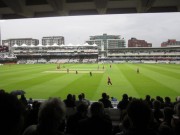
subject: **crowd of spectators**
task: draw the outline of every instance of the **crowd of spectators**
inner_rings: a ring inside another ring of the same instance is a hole
[[[122,100],[120,100],[118,104],[116,109],[120,110],[120,117],[118,126],[113,126],[111,117],[105,111],[106,108],[113,109],[111,102],[108,95],[106,93],[102,93],[102,98],[95,102],[91,103],[85,97],[84,93],[79,94],[77,101],[74,94],[68,94],[66,99],[64,101],[59,98],[50,98],[44,102],[34,101],[31,97],[28,101],[25,96],[26,95],[21,95],[20,99],[16,96],[8,93],[1,89],[0,92],[0,135],[65,135],[63,134],[70,135],[129,135],[180,135],[180,101],[172,102],[170,98],[168,97],[163,98],[158,96],[154,100],[148,95],[143,99],[139,99],[130,97],[126,94],[122,94]],[[76,112],[69,116],[67,116],[67,108],[72,108],[76,109]]]

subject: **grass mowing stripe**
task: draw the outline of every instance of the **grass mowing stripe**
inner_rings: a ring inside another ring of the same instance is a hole
[[[169,69],[168,67],[168,69],[160,66],[154,65],[143,65],[147,67],[145,68],[152,69],[154,71],[158,72],[171,77],[175,78],[180,79],[180,70]]]
[[[97,85],[96,90],[94,90],[94,92],[92,96],[91,100],[97,100],[101,98],[101,94],[104,92],[109,93],[110,88],[108,88],[107,83],[107,76],[106,71],[103,75],[102,73],[101,79],[100,77],[98,81],[99,83]],[[94,79],[93,81],[95,81]]]
[[[7,67],[7,66],[1,69],[0,72],[3,73],[8,72],[6,74],[13,72],[17,72],[26,71],[33,69],[43,68],[42,67],[42,65],[37,65],[39,66],[35,65],[37,66],[25,65],[14,65],[10,67]],[[44,69],[44,66],[43,67]]]
[[[142,78],[143,79],[138,78],[140,79],[133,80],[136,82],[130,82],[134,85],[139,85],[135,87],[137,87],[137,92],[138,90],[141,94],[141,97],[146,97],[144,96],[148,94],[151,95],[152,97],[156,97],[158,95],[163,96],[161,97],[170,96],[174,98],[175,95],[177,95],[177,92],[172,89],[174,88],[169,88],[169,87],[162,84],[158,81],[156,77],[156,73],[152,70],[145,69],[147,68],[142,66],[145,66],[143,65],[131,65],[132,69],[132,70],[137,68],[137,66],[138,66],[140,70],[140,74],[139,74]],[[154,72],[154,74],[151,73]],[[135,71],[134,72],[137,74]]]
[[[103,74],[94,74],[93,77],[90,78],[90,81],[87,82],[90,82],[90,85],[88,85],[88,89],[86,88],[88,90],[87,93],[84,89],[84,94],[85,92],[88,98],[89,96],[89,99],[94,100],[98,100],[99,98],[95,96],[97,96],[97,92],[99,89],[103,90],[100,88],[99,87],[101,83],[102,77],[103,79]]]
[[[136,95],[134,96],[138,97],[138,93],[135,91],[134,90],[134,89],[128,81],[124,76],[121,70],[120,68],[119,70],[119,65],[112,65],[112,66],[111,70],[106,64],[106,71],[102,78],[101,83],[100,83],[97,91],[94,97],[92,98],[97,99],[101,98],[101,96],[102,92],[106,92],[108,95],[118,98],[116,99],[120,99],[122,98],[122,94],[127,93],[131,95]],[[107,77],[110,76],[111,80],[113,85],[108,86],[107,83]]]
[[[174,69],[180,70],[180,64],[156,64],[159,66],[164,67],[169,67],[167,68],[171,67],[169,68]]]
[[[42,71],[40,71],[42,69],[39,69],[39,72],[37,69],[35,69],[33,70],[18,72],[14,72],[10,74],[7,75],[5,74],[0,77],[2,77],[1,81],[12,80],[18,79],[21,78],[23,79],[27,77],[31,77],[31,75],[38,74]]]
[[[41,73],[43,69],[42,67],[40,68],[36,68],[29,70],[24,70],[20,72],[11,72],[11,74],[5,74],[2,76],[1,77],[0,82],[5,84],[5,83],[8,84],[12,81],[14,82],[18,82],[20,80],[24,80],[29,79],[35,77],[37,76],[35,75],[41,75]]]
[[[176,67],[174,67],[170,65],[169,64],[165,66],[166,65],[161,65],[161,64],[156,67],[164,68],[163,69],[171,71],[172,69],[172,72],[180,73],[180,65],[176,65]],[[151,64],[153,66],[157,66],[155,64]]]
[[[127,76],[127,69],[129,73],[129,71],[130,71],[128,67],[126,66],[128,65],[122,65],[124,66],[119,65],[117,66],[116,67],[119,73],[116,75],[119,77],[117,77],[119,81],[118,83],[122,84],[121,85],[120,87],[121,95],[125,93],[127,93],[129,96],[138,97],[140,96],[138,92],[130,82],[128,77]],[[122,97],[122,96],[118,98],[119,99],[123,98]]]
[[[155,79],[162,84],[163,84],[169,87],[170,88],[174,89],[175,90],[179,93],[180,92],[179,87],[179,85],[180,79],[175,78],[168,75],[165,75],[163,72],[159,71],[158,72],[153,69],[153,70],[148,67],[145,66],[147,65],[142,65],[142,67],[146,67],[146,71],[147,70],[151,72],[148,74],[145,74],[149,76],[149,74],[153,75],[151,74],[155,75],[153,76],[154,78],[152,79]]]
[[[63,95],[61,94],[65,87],[75,80],[76,76],[75,78],[74,76],[69,74],[65,74],[62,76],[60,76],[59,74],[55,74],[57,75],[47,82],[44,82],[39,85],[38,84],[34,86],[33,86],[29,89],[27,90],[32,93],[29,93],[29,96],[32,96],[36,98],[47,98],[51,96],[62,97],[64,98],[65,95],[61,96]],[[36,91],[37,89],[37,93]]]
[[[62,89],[62,86],[59,92],[58,90],[57,93],[55,93],[56,96],[58,92],[58,94],[64,93],[63,92],[67,93],[65,92],[71,91],[73,95],[76,90],[78,84],[79,86],[79,82],[80,78],[84,76],[84,74],[67,74],[66,76],[70,75],[69,76],[66,80],[63,80],[63,84],[65,81],[67,84],[68,85],[64,85]],[[69,78],[72,78],[70,82],[69,79]],[[69,94],[68,92],[67,94]]]
[[[29,74],[33,73],[37,73],[42,72],[42,70],[45,68],[41,66],[42,67],[35,68],[35,67],[30,69],[26,69],[26,66],[24,66],[24,68],[18,71],[10,70],[9,69],[8,73],[1,73],[1,76],[4,80],[7,76],[7,78],[11,77],[9,78],[15,77],[19,77],[19,75],[24,74],[24,76],[29,73]]]
[[[122,94],[127,93],[131,96],[140,97],[144,98],[145,95],[149,94],[155,96],[159,95],[163,96],[171,96],[173,100],[175,96],[180,95],[179,84],[179,77],[178,75],[180,67],[179,65],[169,64],[171,65],[161,64],[112,64],[112,68],[109,67],[109,64],[60,64],[63,69],[76,69],[82,70],[86,69],[91,70],[97,70],[98,66],[101,71],[103,66],[105,67],[105,72],[102,74],[97,74],[93,73],[93,77],[90,77],[89,74],[54,74],[44,74],[43,71],[56,71],[57,64],[37,64],[29,65],[25,65],[12,65],[12,68],[7,67],[3,66],[0,67],[0,88],[4,87],[5,90],[14,89],[20,89],[24,87],[27,93],[26,96],[36,98],[47,98],[50,96],[61,96],[64,100],[68,93],[77,94],[84,92],[87,98],[91,100],[97,100],[101,97],[101,93],[104,92],[119,99],[121,99]],[[107,76],[110,76],[113,84],[112,86],[107,86]],[[140,69],[140,73],[138,77],[136,71],[138,66]],[[176,72],[178,77],[175,77]]]
[[[76,74],[78,75],[74,75],[72,76],[71,74],[71,79],[73,76],[74,80],[68,83],[68,85],[67,85],[62,89],[56,93],[54,94],[63,95],[60,97],[66,98],[66,95],[70,93],[79,95],[79,94],[83,92],[84,93],[89,97],[87,98],[91,98],[91,96],[94,90],[93,89],[97,87],[96,84],[98,84],[93,82],[95,81],[92,81],[93,77],[97,79],[97,76],[100,76],[95,74],[94,73],[92,77],[89,76],[89,74]]]
[[[5,89],[9,91],[13,90],[14,89],[22,89],[26,91],[28,91],[28,88],[30,88],[36,85],[41,85],[49,81],[54,79],[57,75],[53,74],[49,75],[45,75],[39,76],[38,77],[25,80],[11,83],[11,84],[4,86],[4,90]],[[41,96],[40,94],[39,96]]]
[[[169,96],[173,99],[175,99],[176,96],[180,95],[179,84],[180,80],[175,78],[173,78],[169,76],[165,75],[160,72],[156,72],[153,70],[151,70],[146,67],[144,66],[146,65],[141,65],[141,69],[142,67],[143,72],[148,72],[143,75],[147,76],[152,79],[156,81],[162,85],[163,86],[168,87],[165,89],[157,89],[156,94],[158,94],[158,93],[162,96]]]

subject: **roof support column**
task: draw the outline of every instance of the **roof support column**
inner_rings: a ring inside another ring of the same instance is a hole
[[[106,14],[107,7],[108,3],[109,0],[94,0],[95,5],[97,10],[99,14]]]
[[[55,11],[60,15],[63,16],[67,16],[68,15],[68,11],[66,9],[66,0],[47,0],[47,1],[51,6],[54,10]]]
[[[137,12],[140,13],[144,13],[148,12],[148,11],[152,6],[156,0],[138,0]]]
[[[33,17],[34,15],[34,13],[26,8],[25,1],[26,0],[2,0],[5,4],[13,10],[16,14],[26,17]]]
[[[180,6],[177,6],[177,11],[180,12]]]

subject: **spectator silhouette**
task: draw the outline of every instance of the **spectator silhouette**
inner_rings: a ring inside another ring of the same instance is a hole
[[[76,95],[72,95],[72,99],[73,99],[75,103],[76,100]]]
[[[129,103],[128,96],[127,94],[123,94],[123,96],[122,100],[118,103],[117,108],[121,110],[122,110],[126,109]]]
[[[88,106],[90,105],[90,101],[89,100],[85,98],[85,94],[83,93],[81,93],[84,103],[85,101]]]
[[[4,89],[0,89],[0,93],[5,93],[5,90]]]
[[[38,115],[40,104],[40,102],[36,101],[34,101],[32,105],[32,109],[28,112],[26,113],[28,113],[27,116],[25,123],[25,128],[31,125],[34,125],[38,123]]]
[[[158,96],[157,95],[156,100],[160,102],[160,109],[163,109],[164,107],[164,101],[162,97]]]
[[[146,95],[145,101],[152,109],[152,104],[150,95]]]
[[[159,124],[163,121],[159,120],[163,118],[163,114],[161,110],[160,111],[161,107],[161,102],[160,102],[157,100],[156,99],[153,103],[153,106],[154,112],[153,112],[155,120],[156,120]]]
[[[20,100],[25,107],[27,107],[28,103],[26,98],[24,94],[22,94],[19,100]]]
[[[33,100],[34,99],[30,98],[29,97],[28,104],[32,104],[31,105],[33,104]]]
[[[103,104],[100,102],[94,102],[91,106],[90,108],[91,116],[92,117],[82,120],[79,122],[78,135],[111,135],[112,129],[112,121],[111,121],[109,116],[105,115],[104,110]]]
[[[179,135],[180,133],[180,103],[179,103],[175,106],[175,110],[176,114],[174,115],[173,116],[171,123],[171,125],[175,134],[175,135]]]
[[[168,127],[170,126],[165,125],[161,125],[158,130],[159,134],[160,135],[174,135],[172,128]]]
[[[65,106],[63,102],[60,99],[56,98],[52,98],[42,103],[42,104],[39,111],[38,118],[38,123],[37,125],[33,125],[29,127],[24,131],[23,135],[62,135],[64,134],[63,131],[60,130],[62,127],[64,123],[65,115]]]
[[[120,120],[121,122],[124,118],[126,114],[126,110],[129,103],[129,100],[127,99],[129,99],[127,94],[123,94],[121,102],[120,100],[117,106],[118,110],[119,108],[121,112],[120,115]]]
[[[131,102],[133,98],[134,97],[129,97],[128,100],[129,98],[129,102]]]
[[[165,107],[163,113],[164,111],[164,119],[162,123],[160,125],[158,131],[159,131],[159,135],[173,135],[173,131],[171,125],[171,121],[173,114],[174,113],[172,108],[169,107]]]
[[[106,108],[113,108],[113,107],[110,100],[109,101],[108,97],[106,93],[102,93],[102,98],[98,100],[103,103],[105,109]]]
[[[17,97],[11,94],[9,94],[5,92],[0,92],[0,135],[18,135],[20,134],[23,127],[24,120],[23,116],[24,110],[23,106],[19,100],[18,101]]]
[[[171,120],[174,113],[173,109],[169,107],[165,107],[163,111],[164,117],[164,119],[162,123],[160,124],[162,125],[166,125],[170,127],[171,129]]]
[[[64,100],[64,102],[67,108],[68,107],[75,107],[75,100],[73,98],[72,94],[68,94],[67,97],[68,98]]]
[[[77,134],[78,125],[79,121],[83,119],[88,118],[87,116],[88,106],[84,103],[82,103],[78,105],[77,108],[77,112],[73,115],[70,116],[67,121],[66,132],[66,133],[71,134]]]
[[[144,101],[135,99],[131,102],[130,103],[127,108],[127,115],[129,120],[130,126],[130,127],[125,130],[127,131],[117,134],[118,135],[156,135],[158,134],[154,131],[150,129],[149,130],[149,125],[152,118],[152,113],[151,109],[148,104],[147,105]]]
[[[180,96],[178,96],[175,98],[175,102],[173,104],[174,106],[179,103],[180,103]]]
[[[169,107],[173,108],[173,103],[172,105],[170,97],[165,97],[165,100],[164,107]]]
[[[81,104],[86,104],[86,103],[83,99],[83,97],[81,93],[79,96],[78,94],[78,99],[80,99],[75,102],[77,107],[78,106]],[[88,106],[88,105],[87,104],[87,106]]]

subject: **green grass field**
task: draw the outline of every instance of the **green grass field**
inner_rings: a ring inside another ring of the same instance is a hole
[[[46,99],[49,97],[60,97],[64,100],[69,93],[74,94],[77,96],[82,92],[86,94],[86,98],[93,100],[98,100],[101,96],[102,92],[105,92],[111,96],[115,97],[120,100],[122,96],[122,94],[126,93],[130,96],[144,98],[148,94],[154,98],[158,95],[163,97],[167,96],[171,97],[174,102],[176,96],[180,96],[180,65],[170,64],[112,64],[112,68],[110,68],[109,64],[105,64],[105,70],[102,69],[103,65],[99,65],[100,69],[98,71],[98,64],[65,64],[61,65],[61,69],[59,70],[56,69],[57,64],[36,64],[32,65],[8,65],[0,66],[0,89],[4,89],[9,92],[13,90],[21,89],[26,92],[26,97],[31,97],[37,99]],[[112,86],[107,86],[107,78],[109,75],[113,84]],[[140,72],[138,75],[135,69],[140,68]],[[89,74],[90,70],[93,75],[91,78]],[[69,74],[67,74],[67,68],[69,68]],[[77,69],[78,74],[74,74]]]

